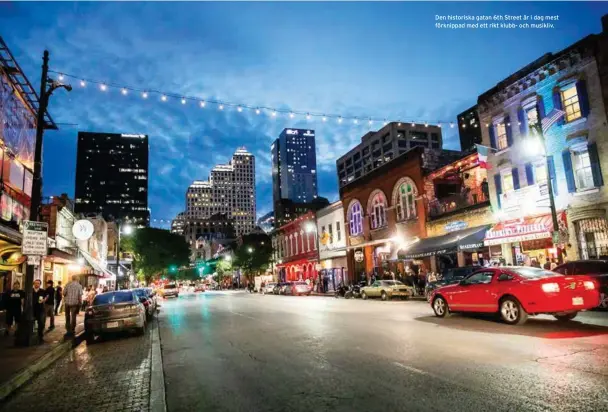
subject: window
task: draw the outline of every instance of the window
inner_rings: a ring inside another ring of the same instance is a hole
[[[574,84],[568,88],[561,91],[561,95],[562,103],[564,109],[567,123],[582,117],[576,85]]]
[[[583,149],[585,150],[577,151],[572,153],[572,157],[573,169],[575,178],[576,190],[584,190],[589,189],[594,187],[593,176],[590,160],[589,153],[587,149]]]
[[[371,228],[374,229],[380,228],[386,225],[386,199],[382,192],[378,192],[373,196],[371,204],[370,216],[371,220]]]
[[[341,231],[340,222],[336,222],[336,229],[337,237],[337,241],[340,241],[341,239]]]
[[[535,106],[533,106],[526,110],[526,117],[527,123],[529,127],[537,124],[538,122],[538,114],[537,110]]]
[[[503,122],[496,124],[497,140],[496,139],[498,151],[504,149],[508,147],[508,143],[506,125],[503,120]]]
[[[472,275],[466,279],[466,283],[469,284],[487,284],[491,283],[493,275],[493,272],[480,272]]]
[[[349,217],[349,223],[350,235],[353,236],[357,235],[362,234],[363,230],[362,223],[362,209],[361,205],[358,201],[354,201],[350,206],[348,215]]]
[[[416,189],[414,183],[409,179],[400,184],[398,188],[397,198],[393,200],[396,202],[397,213],[397,219],[401,221],[417,217],[416,216],[416,203],[415,205]]]
[[[330,243],[333,243],[333,234],[332,225],[331,222],[328,226],[329,240]]]
[[[535,165],[534,171],[535,181],[536,184],[542,184],[546,183],[547,179],[546,165],[544,163],[540,163]]]
[[[510,171],[508,172],[503,174],[502,177],[503,185],[502,190],[503,188],[503,193],[506,193],[514,190],[514,186],[512,172]]]

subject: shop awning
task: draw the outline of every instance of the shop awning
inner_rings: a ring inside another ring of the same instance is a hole
[[[95,258],[86,252],[82,250],[80,250],[80,254],[84,257],[85,261],[94,269],[98,276],[104,278],[108,278],[112,277],[112,273],[101,267]]]
[[[553,230],[552,216],[548,214],[539,216],[522,218],[498,223],[488,230],[485,237],[484,242],[486,246],[540,239],[551,238]],[[558,220],[565,222],[565,213],[561,212],[558,216]]]
[[[413,245],[408,250],[399,252],[398,257],[402,259],[416,259],[440,254],[458,252],[456,251],[475,250],[484,246],[483,241],[489,226],[482,226],[456,231],[445,235],[423,239]]]

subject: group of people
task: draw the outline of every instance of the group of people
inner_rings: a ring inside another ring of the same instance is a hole
[[[55,329],[55,318],[63,307],[65,311],[66,321],[66,337],[72,337],[75,331],[77,314],[82,310],[86,309],[86,305],[91,305],[96,295],[95,289],[91,286],[86,291],[78,281],[78,276],[73,276],[71,281],[63,288],[60,280],[55,287],[53,280],[47,280],[45,290],[41,286],[42,282],[38,279],[34,280],[32,295],[33,318],[37,325],[37,332],[40,344],[44,342],[43,338],[46,325],[46,319],[49,319],[48,331]],[[14,282],[12,288],[6,292],[6,318],[7,326],[5,334],[9,335],[14,325],[16,330],[22,319],[26,293],[22,290],[19,282]]]

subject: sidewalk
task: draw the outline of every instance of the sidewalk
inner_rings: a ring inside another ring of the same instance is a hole
[[[55,329],[51,331],[46,331],[44,337],[45,343],[28,347],[16,347],[14,343],[14,330],[10,336],[4,336],[4,329],[0,338],[0,372],[0,401],[33,377],[73,347],[79,340],[64,341],[65,327],[65,316],[63,313],[55,317]],[[84,331],[84,312],[78,314],[76,332],[77,336]],[[49,323],[48,318],[46,323],[47,329]]]

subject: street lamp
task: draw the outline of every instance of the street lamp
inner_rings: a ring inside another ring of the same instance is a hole
[[[250,255],[253,251],[253,248],[249,247],[247,250],[249,254],[250,252]]]
[[[224,260],[230,262],[232,259],[233,258],[229,255],[226,255],[224,258]]]
[[[315,222],[310,221],[305,224],[305,231],[308,233],[314,233],[315,242],[317,254],[317,260],[319,264],[320,262],[320,252],[319,239],[317,227]],[[332,274],[332,279],[334,286],[334,291],[336,287],[335,284],[335,279],[333,275]],[[320,288],[321,283],[320,278],[318,283]],[[319,273],[317,273],[317,276],[319,276]]]
[[[46,49],[43,54],[43,61],[41,77],[39,105],[37,114],[35,147],[34,158],[34,166],[29,216],[31,221],[38,221],[39,217],[39,212],[42,194],[42,158],[43,136],[46,125],[45,119],[50,97],[56,89],[63,88],[69,92],[72,90],[72,86],[49,78],[48,73],[49,53]],[[24,315],[18,325],[17,335],[15,341],[16,345],[21,346],[30,346],[32,343],[32,334],[34,322],[33,315],[33,296],[31,292],[33,287],[34,275],[34,265],[27,265],[26,270],[24,289],[25,290]]]
[[[116,267],[117,265],[116,273],[117,277],[116,282],[116,290],[118,290],[118,279],[120,271],[120,253],[121,231],[121,225],[122,221],[119,219],[115,221],[117,228],[116,256]],[[122,229],[122,234],[129,235],[133,233],[133,227],[127,222]]]

